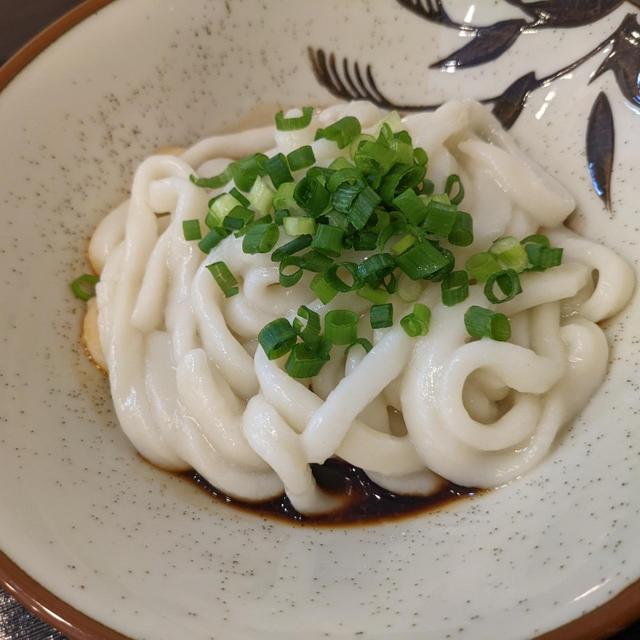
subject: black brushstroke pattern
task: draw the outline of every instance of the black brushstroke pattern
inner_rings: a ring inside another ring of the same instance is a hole
[[[600,92],[593,104],[588,120],[586,140],[586,147],[588,167],[594,189],[610,211],[611,208],[611,180],[614,152],[614,122],[611,107],[605,92]]]
[[[571,28],[583,26],[597,21],[612,12],[625,2],[625,0],[545,0],[534,2],[527,2],[523,0],[504,0],[508,3],[519,8],[535,20],[526,28],[531,31],[540,28]],[[633,4],[640,7],[640,0],[628,0]]]
[[[323,50],[309,47],[308,52],[312,69],[318,83],[338,98],[346,100],[367,100],[382,108],[403,111],[429,111],[438,108],[440,104],[407,105],[391,102],[379,89],[372,72],[371,65],[367,65],[364,75],[358,62],[352,64],[344,57],[341,64],[337,60],[335,54],[331,53],[327,56]]]
[[[527,23],[520,18],[498,22],[487,27],[482,27],[475,30],[475,35],[470,42],[446,57],[431,64],[429,68],[466,68],[486,63],[495,59],[504,53],[516,40],[521,33],[523,28]]]
[[[494,105],[492,109],[492,113],[501,123],[505,129],[509,129],[515,122],[522,110],[530,93],[541,85],[543,81],[537,79],[534,72],[529,72],[516,80],[499,96],[494,99]]]
[[[640,107],[640,25],[635,14],[627,14],[622,23],[611,38],[612,47],[609,53],[593,75],[590,81],[591,82],[610,69],[613,72],[620,90],[627,100]]]
[[[494,60],[507,51],[524,31],[531,32],[545,28],[573,28],[591,24],[611,13],[626,1],[640,8],[640,0],[543,0],[536,2],[527,2],[523,0],[504,0],[510,4],[519,8],[530,17],[532,21],[517,19],[505,20],[486,26],[477,26],[452,20],[445,9],[442,0],[395,0],[399,4],[427,21],[463,31],[472,36],[472,41],[438,61],[431,64],[430,68],[461,69],[483,64]],[[626,79],[623,84],[628,85]]]

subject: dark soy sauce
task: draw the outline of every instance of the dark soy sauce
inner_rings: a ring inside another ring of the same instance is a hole
[[[411,516],[441,507],[463,498],[478,494],[480,490],[460,486],[443,481],[442,487],[435,493],[429,496],[406,496],[392,493],[372,482],[362,470],[337,459],[331,459],[321,465],[311,464],[312,472],[318,484],[325,492],[339,497],[342,501],[340,505],[335,511],[320,515],[303,515],[295,510],[286,496],[282,496],[262,502],[248,502],[229,497],[215,488],[196,472],[187,472],[182,476],[189,479],[216,499],[239,509],[265,517],[307,525],[353,525],[372,524]]]

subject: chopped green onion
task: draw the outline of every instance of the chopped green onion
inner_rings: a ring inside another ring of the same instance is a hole
[[[521,242],[527,254],[530,265],[529,269],[541,271],[551,267],[557,266],[561,263],[563,250],[560,248],[550,247],[549,239],[545,236],[540,234],[534,234],[522,240]]]
[[[276,190],[281,184],[293,181],[293,177],[290,172],[284,154],[279,153],[266,161],[264,168],[266,172],[269,176]]]
[[[326,185],[328,190],[333,193],[340,187],[346,184],[352,185],[358,185],[365,186],[364,177],[362,171],[349,163],[345,160],[347,166],[336,170],[329,178]]]
[[[325,317],[324,328],[324,335],[326,340],[330,343],[336,345],[347,345],[353,343],[357,337],[358,314],[349,310],[332,310],[327,313]]]
[[[358,265],[351,262],[341,262],[339,263],[333,263],[326,271],[324,275],[326,282],[337,291],[343,293],[354,291],[360,288],[363,283],[358,272]],[[348,275],[346,280],[340,277],[339,271],[346,271]],[[350,278],[351,282],[347,282]]]
[[[336,142],[337,146],[341,149],[353,142],[361,133],[361,126],[359,120],[352,116],[346,116],[331,125],[327,127],[318,129],[315,135],[315,140],[324,138]]]
[[[287,156],[287,161],[292,172],[312,166],[316,160],[312,147],[308,144],[290,152]]]
[[[397,284],[397,294],[400,298],[402,300],[406,302],[413,302],[419,298],[422,291],[422,287],[419,281],[412,280],[404,273],[400,273]]]
[[[511,334],[511,330],[509,320],[504,314],[492,311],[482,307],[473,305],[465,313],[464,320],[465,326],[469,334],[474,337],[487,337],[499,341],[505,341],[509,339]]]
[[[370,309],[370,324],[373,329],[377,329],[389,327],[393,325],[393,306],[390,302],[385,304],[381,304],[373,305]]]
[[[301,279],[304,271],[300,263],[300,257],[296,256],[286,256],[279,262],[279,281],[280,285],[286,288],[293,286]]]
[[[299,256],[300,266],[306,270],[317,273],[326,271],[330,267],[333,262],[332,259],[317,251],[313,250]]]
[[[404,213],[410,223],[416,225],[421,225],[425,219],[428,209],[422,199],[411,189],[407,189],[393,199],[393,204]]]
[[[225,238],[229,235],[229,231],[221,227],[213,227],[198,244],[201,251],[207,254]]]
[[[542,247],[534,245],[527,245],[526,249],[531,263],[532,263],[531,269],[541,271],[561,264],[563,252],[563,248],[553,247]]]
[[[382,201],[377,192],[367,185],[365,188],[361,190],[355,199],[352,206],[347,214],[349,220],[356,229],[361,230],[367,223],[377,205]]]
[[[451,231],[448,236],[448,239],[451,244],[457,246],[469,246],[473,241],[473,221],[471,216],[467,212],[459,211],[456,221]]]
[[[95,285],[99,282],[99,278],[92,274],[83,274],[74,280],[70,285],[72,291],[75,297],[83,301],[87,301],[95,296]]]
[[[478,282],[486,282],[490,275],[501,270],[500,264],[494,256],[487,252],[482,252],[473,255],[468,258],[465,264],[465,268],[468,273],[470,278],[475,280]]]
[[[308,106],[302,108],[302,115],[297,117],[285,117],[283,110],[279,111],[275,116],[276,129],[280,131],[289,131],[302,129],[307,127],[311,122],[313,114],[313,107]]]
[[[499,239],[494,242],[489,249],[489,253],[495,256],[502,264],[506,268],[520,272],[527,268],[529,261],[527,253],[524,246],[513,236],[507,236]]]
[[[330,200],[330,195],[328,191],[318,179],[312,178],[307,176],[298,182],[294,188],[293,195],[295,202],[305,211],[314,217],[318,217],[324,212],[328,205]]]
[[[400,239],[391,246],[390,249],[391,254],[396,256],[403,253],[415,244],[416,240],[415,236],[411,234],[407,234]]]
[[[295,345],[291,351],[285,365],[286,372],[293,378],[310,378],[316,376],[329,359],[329,350],[328,345],[325,347],[322,342],[314,343],[303,342]]]
[[[325,278],[323,273],[317,273],[312,280],[310,284],[310,287],[317,297],[323,304],[327,304],[337,295],[338,291],[329,284]]]
[[[370,341],[365,338],[357,338],[356,340],[346,347],[344,353],[346,357],[351,349],[356,346],[361,346],[367,354],[373,347]]]
[[[331,204],[333,208],[340,213],[347,214],[351,209],[355,200],[364,187],[361,183],[352,184],[346,183],[336,188],[331,195]]]
[[[412,312],[406,315],[401,319],[400,323],[406,334],[410,337],[424,336],[429,332],[431,313],[430,309],[425,305],[421,303],[415,303]]]
[[[297,333],[286,318],[278,318],[265,325],[258,334],[258,340],[269,360],[274,360],[288,353],[296,343],[297,339]]]
[[[279,237],[279,233],[278,226],[274,223],[270,223],[252,226],[248,229],[246,234],[243,239],[242,248],[244,252],[248,254],[265,253],[269,252],[273,249]]]
[[[394,270],[396,266],[396,262],[390,254],[386,253],[378,253],[370,256],[359,263],[357,267],[360,279],[368,284],[372,287],[377,287],[384,279],[384,278]]]
[[[297,309],[297,316],[293,322],[293,327],[297,334],[301,337],[304,342],[314,342],[320,339],[321,323],[319,314],[310,309],[307,306],[303,305]]]
[[[344,235],[344,231],[338,227],[325,224],[319,224],[315,234],[311,243],[311,247],[328,255],[336,257],[340,255],[342,251],[342,242]]]
[[[192,174],[189,177],[190,181],[198,187],[214,189],[224,187],[232,178],[232,173],[230,167],[227,167],[223,172],[215,176],[207,178],[198,178]]]
[[[236,279],[223,261],[219,261],[206,266],[211,273],[219,287],[227,298],[231,297],[239,293],[239,287]]]
[[[187,241],[200,240],[202,237],[200,222],[198,219],[191,219],[189,220],[183,220],[182,224],[184,239]]]
[[[389,293],[385,290],[378,288],[374,288],[367,284],[365,284],[356,291],[357,295],[376,304],[382,304],[386,303],[389,297]]]
[[[226,193],[209,202],[209,211],[205,220],[205,222],[209,228],[212,228],[222,226],[223,222],[226,217],[234,208],[243,206],[231,194]]]
[[[484,290],[485,295],[492,304],[499,304],[510,300],[523,291],[521,285],[517,272],[512,269],[506,269],[491,274],[485,283]],[[497,284],[500,290],[504,294],[504,298],[498,298],[495,294],[495,284]]]
[[[428,162],[428,156],[425,150],[420,147],[416,147],[413,151],[413,156],[414,160],[417,164],[426,165]]]
[[[266,214],[270,211],[275,193],[259,175],[250,190],[248,196],[250,202],[259,213]]]
[[[413,190],[424,178],[426,171],[426,167],[422,165],[398,163],[384,176],[380,184],[379,193],[383,201],[387,204],[391,204],[396,196],[408,189]]]
[[[426,215],[422,227],[428,232],[441,237],[448,237],[452,232],[460,216],[460,212],[452,205],[441,203],[433,200],[426,206]]]
[[[274,219],[276,224],[281,225],[283,224],[284,218],[289,217],[289,211],[286,209],[279,209],[274,211]]]
[[[241,205],[245,207],[249,207],[251,203],[250,203],[249,199],[244,196],[236,187],[230,188],[229,194],[233,196]]]
[[[353,249],[359,251],[370,251],[375,249],[377,245],[377,239],[378,235],[374,232],[370,231],[359,231],[361,232],[354,233],[352,237],[353,241]]]
[[[466,299],[469,294],[469,279],[466,271],[453,271],[441,281],[441,285],[442,301],[445,306],[453,306]]]
[[[261,153],[255,153],[231,164],[230,167],[235,184],[237,188],[245,192],[249,191],[253,185],[257,177],[265,175],[264,165],[268,159],[267,156]]]
[[[223,224],[224,228],[231,230],[239,230],[253,220],[255,214],[251,210],[239,205],[239,206],[234,207],[224,219]]]
[[[425,241],[414,245],[402,254],[395,258],[398,265],[409,277],[415,280],[425,278],[427,279],[449,264],[449,260],[430,241]]]
[[[461,181],[460,177],[456,174],[452,174],[448,176],[445,185],[445,192],[453,205],[457,205],[463,200],[464,196],[464,188]],[[457,191],[453,197],[452,192],[457,185]]]
[[[301,235],[282,245],[272,253],[271,258],[272,261],[277,262],[281,260],[286,256],[292,255],[306,248],[311,244],[312,238],[310,235]]]
[[[315,232],[316,223],[313,218],[294,216],[288,216],[283,219],[283,227],[286,234],[290,236],[310,235]]]
[[[395,152],[382,144],[365,140],[359,144],[356,152],[354,155],[354,161],[357,167],[362,170],[365,174],[372,174],[385,175],[391,168],[396,160],[396,156]]]

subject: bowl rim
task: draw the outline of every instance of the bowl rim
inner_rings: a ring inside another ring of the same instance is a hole
[[[131,640],[130,638],[99,622],[65,602],[30,576],[0,549],[0,585],[14,598],[35,615],[73,640]],[[640,578],[611,599],[589,612],[537,637],[532,640],[602,640],[620,632],[640,618]],[[114,2],[114,0],[85,0],[45,27],[15,52],[0,68],[0,93],[4,90],[19,73],[50,45],[72,28],[104,7]]]

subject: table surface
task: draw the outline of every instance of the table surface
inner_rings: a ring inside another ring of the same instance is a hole
[[[0,66],[18,49],[47,25],[73,7],[80,4],[81,0],[9,0],[0,0],[0,61]],[[64,640],[66,637],[30,613],[3,590],[0,588],[0,640]],[[610,640],[637,640],[640,636],[640,621],[639,621]]]

